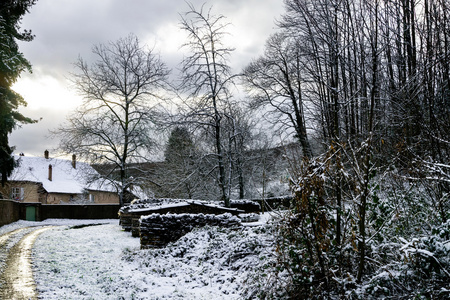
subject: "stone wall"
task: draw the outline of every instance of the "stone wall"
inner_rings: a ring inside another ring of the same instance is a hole
[[[230,207],[232,208],[236,208],[240,210],[245,211],[245,213],[259,213],[261,210],[261,205],[257,201],[247,200],[230,200]]]
[[[152,214],[148,216],[142,216],[140,219],[140,237],[141,249],[156,248],[160,248],[166,246],[169,242],[174,242],[195,228],[207,226],[235,227],[237,228],[241,226],[241,222],[237,217],[230,214],[229,213],[220,215],[204,214],[198,213],[200,214],[167,214],[163,215],[159,214]]]
[[[281,209],[285,209],[289,208],[292,201],[292,196],[286,196],[282,197],[277,197],[262,199],[252,199],[251,201],[258,202],[261,208],[260,212],[265,212],[273,210]]]
[[[180,202],[172,205],[152,206],[146,208],[130,209],[126,207],[122,207],[119,214],[120,220],[120,224],[125,231],[131,231],[134,237],[139,237],[139,220],[141,216],[146,216],[152,214],[165,214],[169,213],[174,214],[199,214],[197,213],[218,215],[226,213],[230,213],[234,216],[245,212],[236,208],[228,208],[207,204],[197,201],[188,201],[186,202]]]

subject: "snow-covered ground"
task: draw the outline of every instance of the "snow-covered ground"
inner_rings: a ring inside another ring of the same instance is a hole
[[[130,232],[124,232],[116,220],[48,220],[41,222],[32,222],[20,221],[0,228],[0,234],[22,227],[31,226],[60,225],[41,234],[33,248],[33,268],[40,299],[240,299],[244,291],[248,294],[253,288],[250,278],[253,270],[269,259],[273,237],[264,224],[270,216],[266,214],[262,217],[260,222],[237,230],[214,227],[208,227],[197,229],[164,248],[160,249],[140,250],[139,238],[132,238]]]

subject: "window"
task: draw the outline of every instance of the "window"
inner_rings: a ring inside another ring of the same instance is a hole
[[[89,194],[89,201],[91,202],[95,202],[95,196],[93,194]]]
[[[24,188],[22,187],[13,187],[12,190],[12,194],[11,196],[13,200],[23,200],[24,198]]]

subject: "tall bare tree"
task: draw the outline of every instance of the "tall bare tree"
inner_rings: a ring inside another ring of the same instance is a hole
[[[76,153],[94,163],[107,163],[113,165],[107,177],[117,184],[121,204],[123,204],[125,194],[136,179],[131,177],[128,172],[130,163],[144,160],[154,145],[152,137],[152,128],[158,116],[158,110],[166,84],[169,71],[158,55],[152,50],[140,45],[137,37],[131,34],[114,42],[103,45],[94,46],[92,51],[98,59],[90,65],[80,57],[75,65],[80,72],[73,75],[73,81],[80,94],[85,98],[83,104],[68,118],[68,122],[59,128],[55,133],[61,137],[60,148],[67,153]]]
[[[302,67],[301,56],[299,46],[293,38],[283,33],[278,33],[271,36],[266,43],[266,49],[264,55],[248,65],[244,70],[245,80],[247,84],[249,93],[252,98],[251,104],[253,108],[262,108],[266,110],[270,116],[271,121],[285,125],[283,129],[293,128],[297,137],[303,148],[303,156],[306,158],[311,158],[313,154],[306,129],[306,123],[304,109],[304,103],[302,87],[304,84],[301,71]]]
[[[229,87],[233,78],[228,61],[233,49],[223,44],[224,37],[227,33],[226,29],[228,24],[222,15],[216,16],[211,13],[211,8],[206,10],[203,5],[199,11],[193,5],[189,3],[189,11],[181,16],[181,28],[188,33],[188,41],[183,45],[189,52],[182,62],[182,91],[187,94],[186,107],[186,117],[188,122],[198,124],[205,130],[209,131],[213,137],[215,150],[213,155],[216,159],[217,164],[214,168],[218,170],[217,175],[217,182],[221,192],[221,197],[226,206],[230,205],[229,201],[228,184],[225,162],[226,158],[224,147],[222,143],[223,120],[224,116],[223,109],[230,98]]]

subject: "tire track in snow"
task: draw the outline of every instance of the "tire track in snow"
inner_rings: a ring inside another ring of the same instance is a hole
[[[0,247],[3,247],[10,238],[14,235],[20,233],[20,232],[25,230],[30,227],[26,227],[24,228],[20,228],[4,234],[0,236]]]
[[[0,235],[0,274],[2,274],[9,251],[9,248],[11,248],[10,243],[12,241],[22,237],[30,227],[23,227],[25,228],[20,228]],[[0,282],[0,289],[2,285],[0,280]]]
[[[54,227],[44,227],[34,230],[26,235],[10,249],[6,262],[6,266],[0,277],[0,281],[3,283],[0,292],[0,299],[22,300],[23,299],[37,299],[36,286],[33,277],[31,265],[31,252],[33,244],[39,235],[45,231]],[[0,237],[4,243],[12,236],[25,229],[26,228],[13,231]]]

